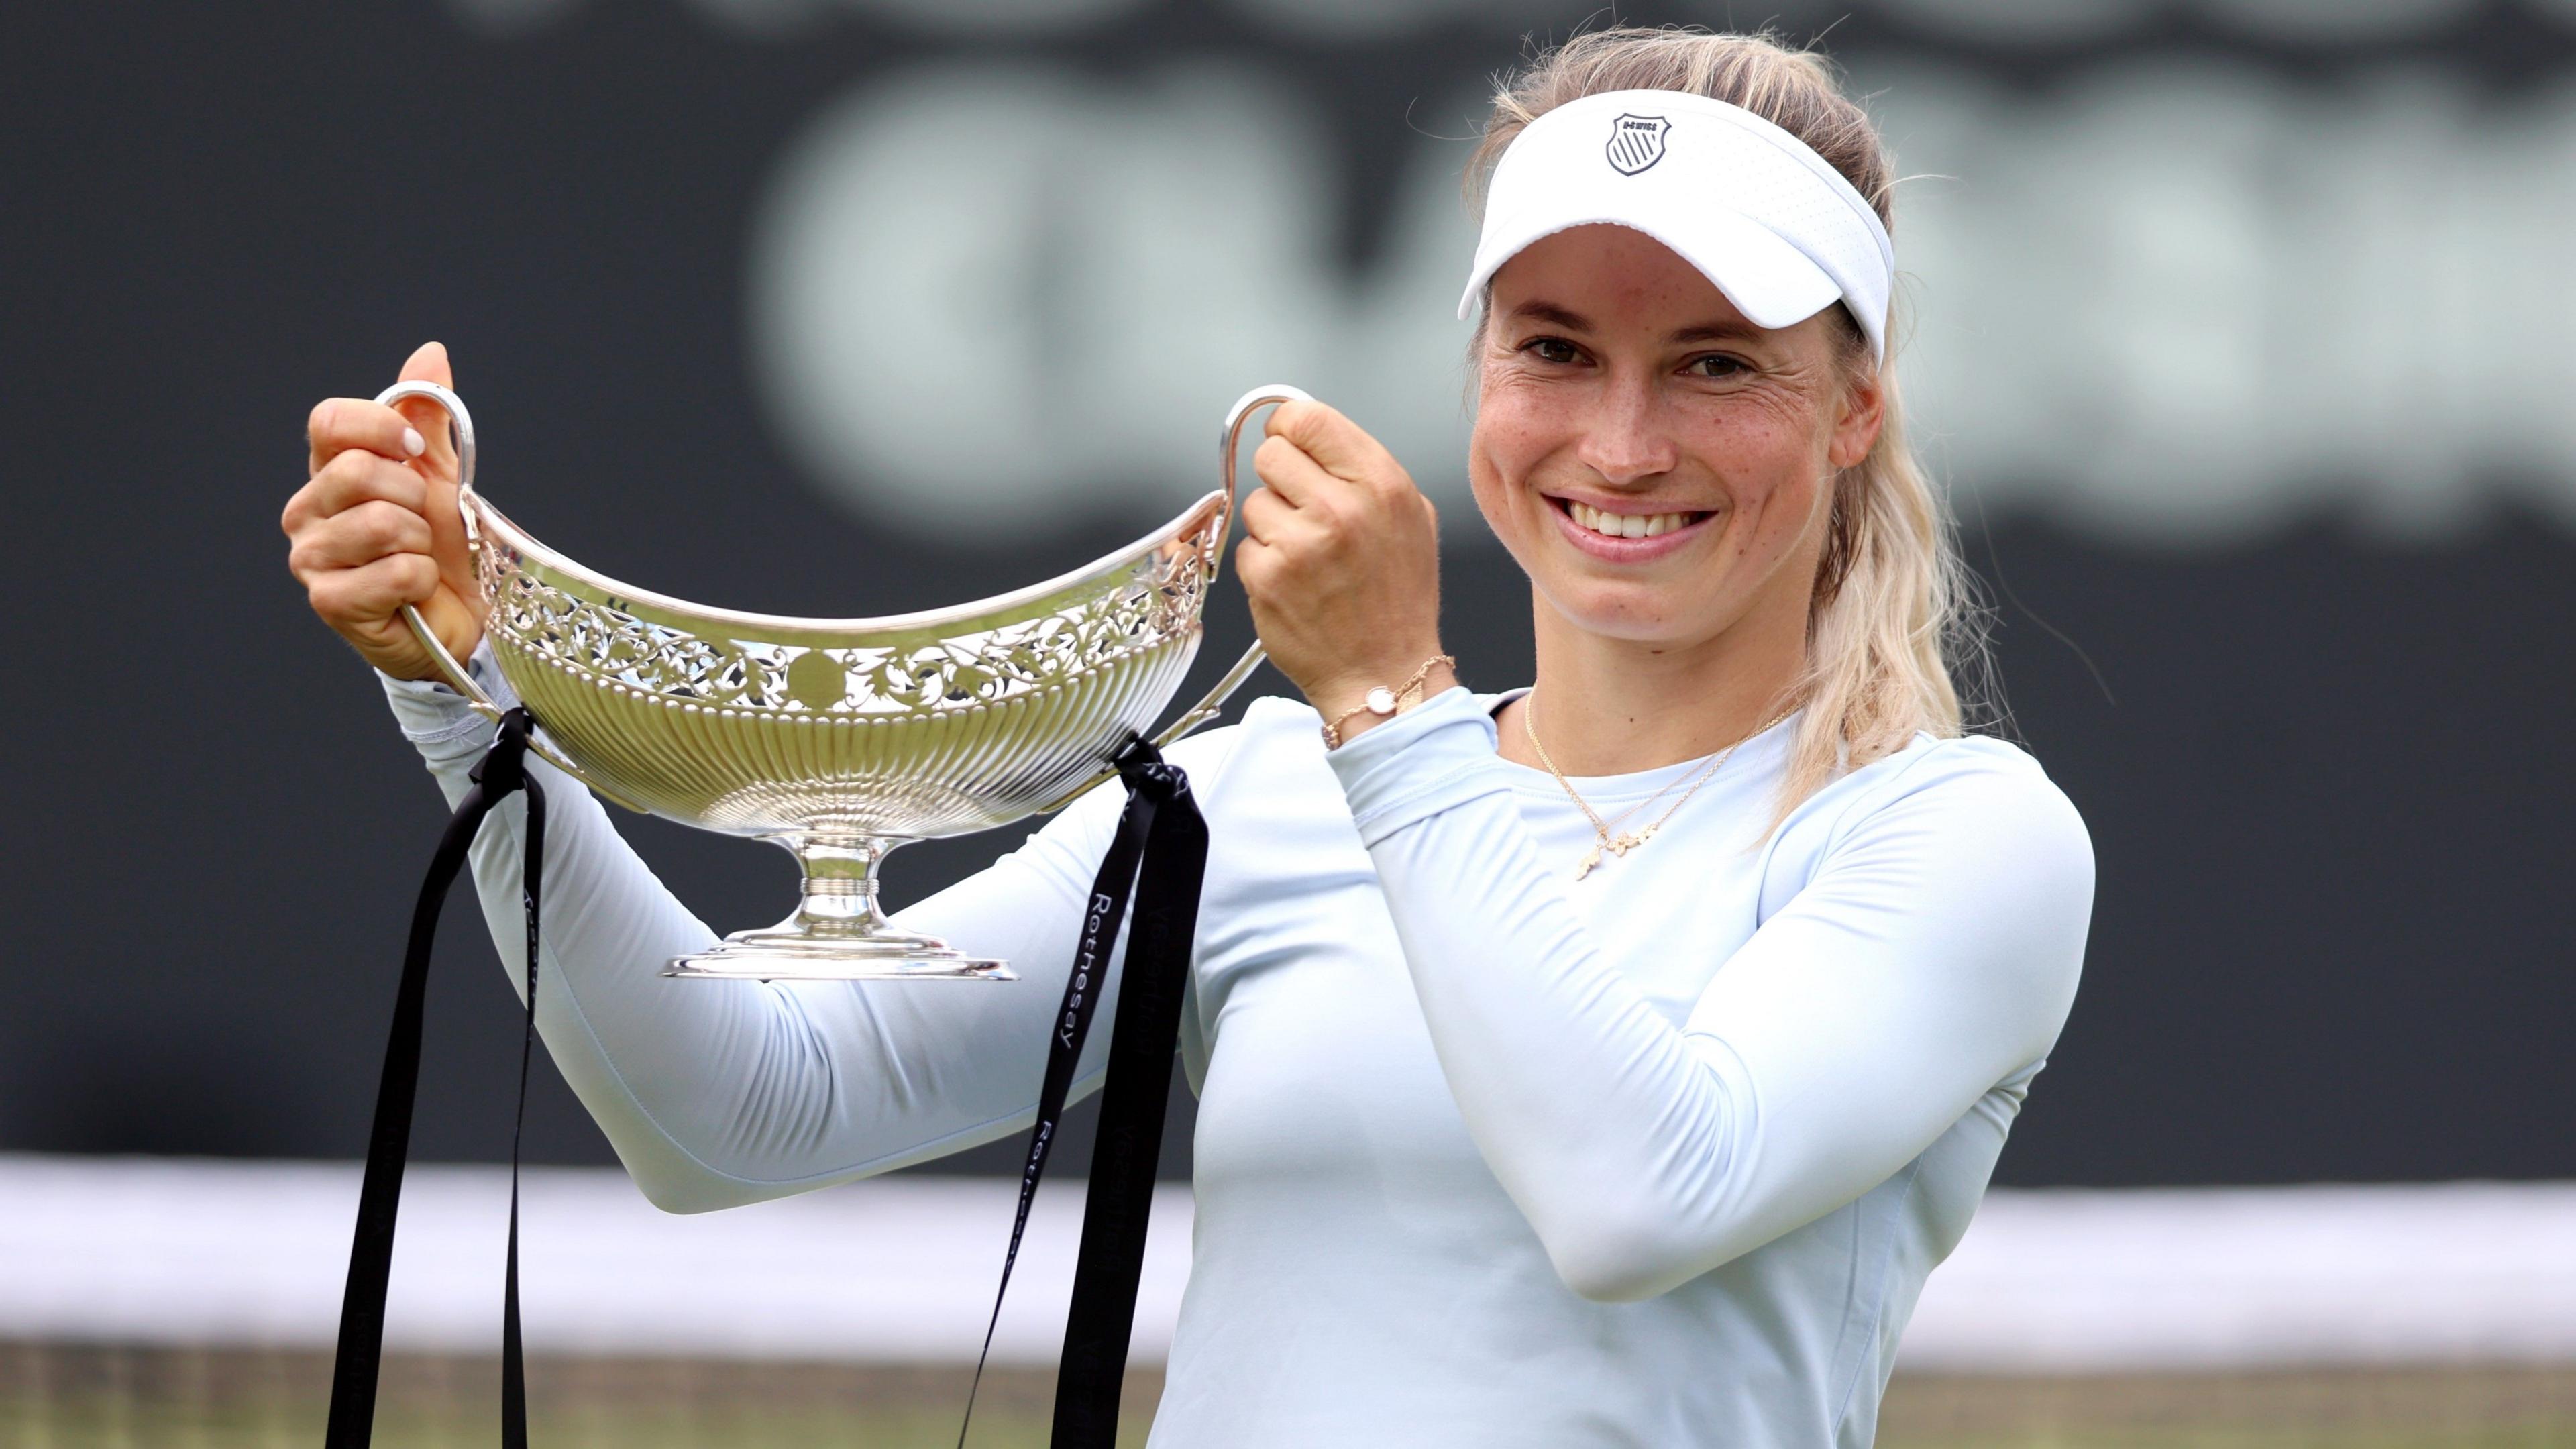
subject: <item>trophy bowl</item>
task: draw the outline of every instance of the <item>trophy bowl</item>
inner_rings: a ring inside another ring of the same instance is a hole
[[[1026,588],[950,608],[873,618],[809,619],[712,608],[618,582],[541,543],[474,491],[474,428],[462,400],[440,385],[407,381],[377,399],[430,398],[449,413],[458,449],[459,501],[489,642],[500,672],[537,724],[536,752],[612,802],[703,829],[775,842],[797,856],[804,874],[800,907],[776,926],[734,933],[709,950],[671,960],[666,976],[763,979],[1013,979],[1006,962],[970,956],[889,923],[878,902],[878,867],[888,851],[907,841],[979,831],[1054,809],[1115,774],[1108,761],[1151,728],[1177,692],[1202,640],[1202,604],[1217,575],[1234,507],[1236,440],[1256,409],[1307,395],[1283,384],[1253,390],[1228,411],[1221,432],[1221,485],[1158,529],[1088,565]],[[1255,643],[1200,701],[1152,739],[1163,746],[1210,718],[1264,657]],[[503,712],[409,607],[404,613],[448,682],[489,718]]]

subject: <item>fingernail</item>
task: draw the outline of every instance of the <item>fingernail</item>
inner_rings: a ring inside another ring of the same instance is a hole
[[[421,434],[415,429],[407,427],[403,435],[403,444],[408,456],[417,457],[425,452],[426,444]]]

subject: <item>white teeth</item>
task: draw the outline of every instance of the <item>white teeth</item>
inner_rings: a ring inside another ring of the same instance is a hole
[[[1568,512],[1577,524],[1588,530],[1608,537],[1651,538],[1686,526],[1693,516],[1687,513],[1663,513],[1651,515],[1615,514],[1579,503],[1569,501]]]

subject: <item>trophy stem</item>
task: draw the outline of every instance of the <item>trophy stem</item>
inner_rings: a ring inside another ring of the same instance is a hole
[[[668,976],[757,980],[1017,979],[1001,960],[966,956],[938,938],[900,929],[883,914],[878,897],[878,872],[883,860],[904,838],[830,832],[782,833],[767,837],[797,857],[803,877],[798,911],[774,927],[733,933],[712,950],[672,960],[663,973]]]
[[[884,837],[787,836],[776,841],[796,856],[802,869],[802,902],[794,922],[808,936],[875,936],[893,930],[879,903],[877,872],[884,858],[900,842]]]

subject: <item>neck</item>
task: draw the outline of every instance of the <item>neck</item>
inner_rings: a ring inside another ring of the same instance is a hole
[[[1758,611],[1708,640],[1687,644],[1662,644],[1612,638],[1576,628],[1534,591],[1537,724],[1548,753],[1567,775],[1595,776],[1631,773],[1704,756],[1740,741],[1764,726],[1785,706],[1804,663],[1804,618],[1766,619]],[[1528,741],[1525,700],[1512,705],[1501,718],[1501,754],[1516,763],[1543,769]]]

